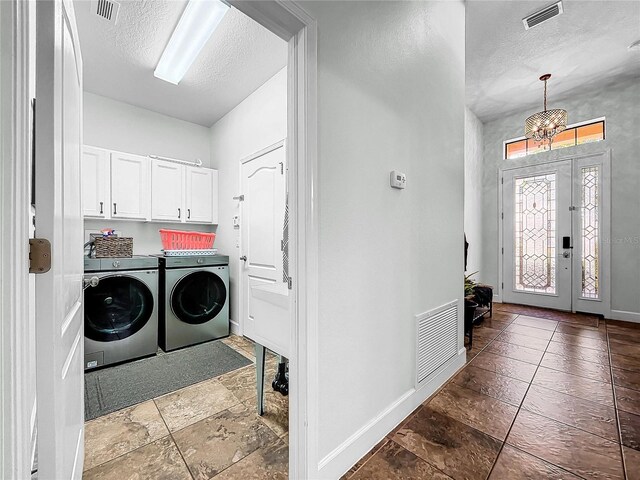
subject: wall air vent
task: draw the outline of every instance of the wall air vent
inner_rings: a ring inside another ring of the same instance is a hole
[[[558,1],[558,2],[548,6],[541,10],[533,14],[526,17],[522,20],[524,25],[525,31],[563,13],[563,8],[562,1]]]
[[[120,7],[119,3],[109,0],[91,0],[91,8],[92,12],[102,19],[108,21],[109,23],[116,24]]]
[[[432,374],[457,354],[458,336],[458,301],[456,300],[430,311],[416,316],[416,388],[429,379]]]

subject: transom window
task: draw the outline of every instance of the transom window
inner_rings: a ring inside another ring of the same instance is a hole
[[[574,146],[604,140],[605,138],[605,119],[600,119],[584,123],[571,125],[565,130],[555,136],[551,144],[551,150]],[[532,139],[528,139],[522,137],[505,142],[504,153],[504,159],[514,159],[550,150],[547,142],[538,142]]]

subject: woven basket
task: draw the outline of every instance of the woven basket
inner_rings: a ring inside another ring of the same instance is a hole
[[[95,246],[95,258],[132,257],[133,255],[133,237],[96,237],[94,242]]]

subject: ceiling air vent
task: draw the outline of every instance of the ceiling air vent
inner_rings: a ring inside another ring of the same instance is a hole
[[[562,1],[558,2],[548,6],[541,10],[533,14],[526,17],[522,20],[526,31],[527,30],[563,13],[563,8]]]
[[[92,12],[102,19],[114,24],[116,23],[120,7],[119,3],[109,0],[91,0],[91,6]]]

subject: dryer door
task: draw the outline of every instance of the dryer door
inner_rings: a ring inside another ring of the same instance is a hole
[[[189,324],[203,324],[216,317],[224,307],[227,297],[227,291],[223,280],[213,272],[201,270],[190,273],[184,276],[175,284],[171,296],[171,307],[174,314],[179,320]]]
[[[134,334],[144,327],[151,317],[154,309],[154,301],[152,293],[148,286],[139,279],[125,275],[115,275],[100,278],[100,283],[96,287],[85,289],[85,337],[97,341],[110,342],[124,339]]]

